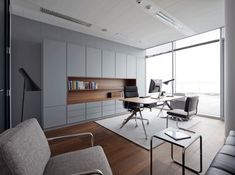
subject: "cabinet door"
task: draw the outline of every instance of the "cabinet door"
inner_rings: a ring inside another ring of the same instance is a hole
[[[110,100],[106,101],[103,101],[102,104],[102,114],[103,116],[107,116],[115,114],[115,100]]]
[[[116,54],[116,78],[126,78],[126,73],[127,75],[126,71],[127,69],[126,62],[126,56],[125,54],[117,53]]]
[[[68,115],[67,122],[70,123],[74,123],[82,121],[83,121],[87,118],[85,117],[86,115],[86,108],[84,103],[80,104],[75,104],[66,106],[68,107],[67,111],[68,109],[67,117]]]
[[[43,114],[44,118],[43,116],[43,127],[46,128],[57,127],[55,126],[65,125],[66,123],[66,106],[56,106],[52,107],[44,107]]]
[[[68,43],[67,46],[67,72],[68,76],[85,76],[85,71],[86,73],[85,67],[86,69],[85,62],[85,47],[83,46],[72,44]]]
[[[101,102],[89,102],[91,103],[87,103],[86,106],[86,118],[89,120],[99,118],[101,117]]]
[[[145,96],[146,92],[146,79],[145,74],[146,76],[145,65],[145,58],[141,57],[137,57],[137,83],[138,91],[140,96]]]
[[[43,94],[43,103],[44,107],[52,106],[65,105],[66,103],[66,43],[57,41],[48,40],[44,40],[43,45],[43,90],[42,88]]]
[[[103,51],[102,58],[102,77],[114,78],[115,76],[115,53],[110,51]]]
[[[90,77],[101,77],[101,50],[99,49],[91,48],[87,48],[87,70],[86,68],[87,76]]]
[[[137,65],[136,60],[136,56],[132,56],[128,55],[127,58],[127,78],[136,78],[136,72],[137,74],[136,69],[136,65],[137,67],[136,63]]]
[[[118,100],[116,100],[116,104],[115,111],[117,113],[123,113],[127,111],[128,110],[123,107],[123,102]]]

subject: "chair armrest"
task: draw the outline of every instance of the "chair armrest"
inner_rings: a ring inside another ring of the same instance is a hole
[[[89,171],[86,171],[73,174],[71,175],[103,175],[102,171],[101,171],[97,169]]]
[[[47,138],[48,141],[61,139],[75,137],[83,136],[87,135],[91,136],[91,145],[93,148],[94,144],[94,138],[93,134],[89,132],[85,132],[85,133],[72,134],[60,136],[55,137]]]

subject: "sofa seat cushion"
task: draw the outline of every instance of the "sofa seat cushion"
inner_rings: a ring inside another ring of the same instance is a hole
[[[211,165],[211,167],[216,167],[214,168],[220,169],[229,173],[234,174],[235,174],[235,157],[225,154],[221,153],[217,154],[213,161]]]
[[[229,136],[231,136],[235,137],[235,131],[231,130],[229,133]]]
[[[46,138],[43,132],[36,119],[31,119],[21,123],[14,128],[7,131],[0,136],[0,153],[1,161],[3,161],[13,175],[42,175],[49,159],[51,154],[49,146]]]
[[[220,151],[220,153],[226,154],[231,156],[235,157],[235,146],[231,145],[224,145]]]
[[[225,145],[231,145],[235,146],[235,137],[231,136],[228,136],[226,140]]]
[[[209,167],[211,168],[207,171],[206,175],[232,175],[232,174],[220,169],[213,167]]]
[[[68,175],[78,173],[84,171],[88,171],[98,169],[102,171],[104,175],[112,175],[112,172],[109,164],[103,151],[102,147],[98,146],[94,146],[96,147],[92,147],[85,149],[81,150],[67,153],[55,156],[50,159],[47,165],[45,170],[44,175]]]

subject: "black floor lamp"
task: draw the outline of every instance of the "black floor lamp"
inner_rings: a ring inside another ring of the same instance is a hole
[[[21,68],[20,67],[19,72],[23,77],[24,78],[23,93],[22,104],[21,115],[21,122],[23,122],[24,118],[23,119],[24,109],[24,104],[25,92],[28,91],[41,91],[41,90],[38,85],[34,82],[23,68]]]

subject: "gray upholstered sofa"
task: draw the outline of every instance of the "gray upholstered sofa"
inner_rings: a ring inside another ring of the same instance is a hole
[[[209,168],[205,174],[208,175],[234,175],[235,173],[235,131],[231,130],[229,133],[228,137],[226,139],[225,143],[213,160]]]
[[[43,132],[36,119],[30,119],[18,125],[14,128],[10,129],[6,131],[0,135],[0,174],[3,175],[68,175],[72,174],[76,175],[97,174],[112,175],[112,171],[104,153],[102,148],[100,146],[96,146],[81,150],[67,153],[51,157],[51,154],[48,142]],[[71,136],[85,135],[83,134],[77,134]],[[62,137],[52,138],[55,139],[59,139]],[[64,136],[64,138],[68,136]]]

